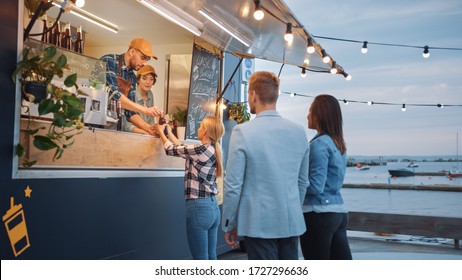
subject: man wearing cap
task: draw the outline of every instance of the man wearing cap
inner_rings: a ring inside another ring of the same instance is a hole
[[[147,107],[154,107],[154,99],[153,94],[151,91],[152,86],[156,83],[157,75],[154,68],[150,65],[146,65],[137,71],[136,79],[137,83],[137,89],[135,94],[135,98],[134,102],[142,106]],[[154,130],[150,128],[154,122],[154,117],[142,114],[135,114],[130,118],[129,122],[124,115],[122,121],[122,129],[129,132],[154,135]]]
[[[109,88],[109,99],[113,98],[121,103],[122,108],[125,109],[125,115],[128,120],[131,120],[132,116],[137,115],[138,112],[148,116],[159,116],[163,114],[162,110],[156,107],[146,107],[134,102],[136,94],[136,77],[134,71],[140,70],[151,58],[158,59],[152,51],[152,46],[145,38],[134,38],[131,42],[126,52],[121,54],[108,54],[101,57],[102,61],[106,62],[106,84]]]

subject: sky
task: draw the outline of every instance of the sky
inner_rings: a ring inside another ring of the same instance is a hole
[[[339,99],[397,103],[438,104],[462,104],[462,51],[436,50],[430,49],[430,57],[425,60],[422,56],[423,49],[369,45],[367,54],[361,54],[361,44],[314,38],[353,78],[347,82],[342,75],[309,72],[306,77],[302,78],[298,67],[286,65],[281,72],[281,91],[293,92],[313,96],[324,93],[330,94]],[[320,1],[284,0],[297,18],[312,35],[381,43],[453,48],[462,48],[462,0],[385,1],[368,1],[362,0],[342,1],[338,0]],[[408,107],[403,113],[400,106],[373,105],[350,103],[346,105],[341,102],[344,124],[344,135],[349,155],[367,155],[376,156],[399,155],[423,156],[428,155],[457,155],[456,137],[458,132],[459,154],[462,155],[462,107]],[[302,125],[307,131],[308,138],[312,138],[317,132],[308,129],[306,117],[312,98],[281,94],[278,101],[277,109],[285,117]],[[279,72],[280,64],[257,59],[255,70]]]

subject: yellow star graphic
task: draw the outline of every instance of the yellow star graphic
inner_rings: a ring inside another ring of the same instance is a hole
[[[31,196],[32,189],[28,186],[27,187],[24,191],[25,193],[25,197],[26,197],[30,198]]]

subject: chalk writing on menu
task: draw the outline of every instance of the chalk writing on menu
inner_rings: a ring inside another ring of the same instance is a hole
[[[196,44],[194,44],[193,51],[189,94],[188,107],[188,112],[186,130],[186,139],[197,140],[197,131],[200,125],[200,123],[205,117],[215,115],[215,105],[218,92],[220,65],[221,61],[219,57]]]

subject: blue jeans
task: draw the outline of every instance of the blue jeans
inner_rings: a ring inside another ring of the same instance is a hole
[[[193,259],[198,260],[205,260],[209,259],[213,260],[217,259],[217,255],[216,250],[218,229],[220,221],[220,212],[216,198],[212,196],[213,197],[186,200],[186,223],[188,243]]]

